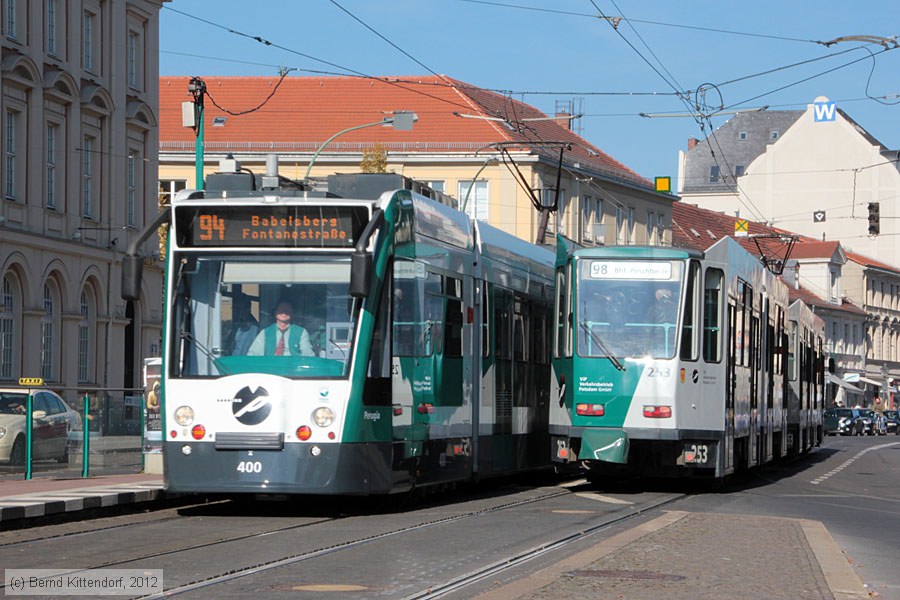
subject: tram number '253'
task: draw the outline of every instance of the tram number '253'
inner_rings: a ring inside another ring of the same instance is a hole
[[[684,462],[692,464],[706,464],[709,459],[709,450],[707,444],[686,444],[684,450]]]
[[[238,463],[236,470],[239,472],[251,474],[256,473],[261,473],[262,469],[262,463],[259,461],[242,461]]]

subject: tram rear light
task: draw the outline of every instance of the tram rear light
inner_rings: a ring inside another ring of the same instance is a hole
[[[331,432],[328,432],[327,436],[330,440],[334,440],[336,436],[334,432],[333,431],[329,431]]]
[[[191,430],[191,436],[196,440],[201,440],[206,434],[206,430],[204,426],[200,424],[196,424]]]
[[[174,439],[175,438],[176,438],[178,434],[176,430],[171,430],[170,433],[170,437]]]
[[[402,405],[398,404],[394,404],[392,408],[393,416],[401,416],[403,413],[403,409]]]
[[[429,403],[422,403],[417,408],[417,412],[420,414],[431,414],[434,412],[434,408],[433,404]]]
[[[643,416],[647,418],[670,418],[672,415],[672,410],[671,406],[662,405],[660,406],[655,406],[645,405],[643,408]]]
[[[312,434],[312,431],[310,427],[304,425],[297,428],[296,433],[297,438],[302,441],[306,441],[309,440]]]
[[[581,403],[576,405],[576,414],[583,416],[603,416],[605,413],[605,408],[603,404],[593,404]]]

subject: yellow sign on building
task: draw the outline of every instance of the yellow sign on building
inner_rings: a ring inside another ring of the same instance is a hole
[[[745,219],[736,219],[735,224],[735,228],[734,237],[747,237],[749,234],[749,221]]]

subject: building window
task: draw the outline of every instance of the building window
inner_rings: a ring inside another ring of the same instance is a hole
[[[489,206],[488,181],[475,181],[473,186],[473,180],[458,181],[458,196],[460,204],[460,210],[463,210],[463,202],[465,202],[465,212],[472,218],[485,221],[489,220]],[[465,199],[468,194],[468,200]]]
[[[6,36],[11,39],[15,40],[17,37],[17,0],[6,0]]]
[[[159,185],[160,203],[166,205],[170,204],[176,193],[182,190],[186,189],[186,180],[160,180]]]
[[[13,358],[15,315],[14,308],[13,286],[8,275],[4,276],[2,282],[2,289],[0,289],[0,379],[13,379]]]
[[[127,61],[128,83],[131,88],[138,88],[138,34],[132,31],[128,31],[127,50]]]
[[[720,169],[718,165],[714,165],[710,167],[709,176],[709,183],[718,183],[720,176]]]
[[[616,245],[624,245],[626,242],[625,230],[626,220],[626,212],[624,207],[616,206]]]
[[[434,191],[444,193],[445,191],[445,180],[429,180],[431,181],[426,181],[426,185]]]
[[[581,203],[581,223],[582,237],[583,241],[593,242],[593,216],[594,204],[592,196],[583,196]]]
[[[46,151],[46,207],[52,209],[56,209],[56,191],[57,187],[56,172],[56,161],[57,141],[59,126],[48,124],[47,130]]]
[[[743,165],[736,165],[735,168],[735,177],[739,177],[744,175],[745,171],[745,166]]]
[[[53,361],[54,337],[54,302],[51,290],[49,285],[45,284],[43,292],[43,302],[44,314],[41,321],[41,378],[48,380],[53,380],[53,370],[54,366]]]
[[[57,6],[57,0],[46,0],[47,16],[47,50],[49,54],[54,55],[57,53],[57,26],[56,22]]]
[[[128,181],[127,194],[127,226],[135,226],[136,187],[136,161],[134,152],[130,152],[128,156],[128,170],[127,177]]]
[[[95,140],[92,136],[85,136],[83,141],[82,156],[82,215],[89,218],[93,216],[93,156]]]
[[[628,207],[628,215],[627,226],[626,239],[628,244],[634,244],[635,218],[635,209],[632,207]]]
[[[94,35],[96,15],[90,12],[85,12],[83,16],[82,29],[82,66],[87,71],[94,72]]]
[[[78,338],[78,383],[85,383],[90,381],[90,307],[87,293],[82,291],[80,299],[80,309],[81,319],[79,323]]]
[[[830,283],[831,299],[836,302],[840,297],[840,272],[835,269],[830,269]]]
[[[657,238],[659,246],[665,244],[664,232],[665,226],[665,215],[662,213],[657,213]]]
[[[748,135],[746,131],[743,131],[739,132],[739,140],[744,141],[745,141],[748,139]]]
[[[655,245],[656,243],[654,239],[655,227],[655,214],[652,210],[647,212],[646,229],[646,241],[647,245]]]
[[[16,196],[16,153],[18,117],[16,112],[7,110],[6,115],[6,129],[5,152],[5,194],[6,198],[15,200]]]

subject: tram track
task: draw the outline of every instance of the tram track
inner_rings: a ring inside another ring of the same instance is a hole
[[[323,547],[238,569],[167,589],[162,593],[144,597],[150,600],[157,600],[230,582],[237,579],[262,573],[337,552],[359,547],[373,542],[400,535],[508,509],[543,501],[570,494],[570,490],[560,490],[530,498],[500,504],[463,513],[395,529],[358,539]]]

